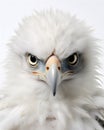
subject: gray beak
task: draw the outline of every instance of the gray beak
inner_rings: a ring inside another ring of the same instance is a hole
[[[58,87],[61,81],[60,70],[59,72],[58,68],[56,64],[52,64],[49,69],[47,73],[47,82],[50,87],[51,87],[53,94],[54,97],[56,94],[57,87]]]

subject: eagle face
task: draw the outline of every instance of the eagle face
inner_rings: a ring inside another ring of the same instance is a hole
[[[92,95],[96,94],[98,90],[97,86],[97,82],[95,79],[96,72],[95,68],[98,63],[95,57],[96,51],[97,46],[95,40],[91,34],[91,29],[87,27],[84,23],[80,21],[75,17],[65,13],[58,11],[54,12],[48,11],[39,13],[35,12],[32,16],[25,18],[19,27],[11,41],[8,45],[10,49],[9,50],[7,67],[8,71],[7,75],[7,86],[3,91],[7,109],[12,108],[13,112],[17,111],[12,121],[10,122],[15,122],[15,124],[10,126],[10,130],[11,130],[12,126],[18,130],[26,130],[31,129],[42,130],[51,129],[55,128],[56,130],[60,129],[65,130],[74,129],[74,122],[76,119],[79,123],[77,129],[82,130],[81,123],[83,124],[82,118],[86,118],[91,126],[92,130],[93,130],[92,120],[89,119],[90,114],[90,110],[93,108],[92,101],[89,103],[89,96],[92,100]],[[90,105],[86,107],[87,110],[83,108],[90,103]],[[2,125],[3,128],[6,128],[5,125]],[[87,123],[85,123],[86,127],[87,129]],[[76,117],[74,121],[74,116]],[[17,119],[18,121],[14,120]],[[21,123],[24,122],[24,124]]]
[[[87,83],[85,82],[91,82],[93,81],[87,78],[91,78],[91,64],[93,60],[91,47],[94,39],[90,36],[90,29],[89,29],[85,26],[83,22],[79,22],[76,18],[71,16],[68,14],[61,14],[61,12],[54,13],[48,12],[49,13],[39,14],[39,16],[36,12],[34,15],[23,20],[25,21],[21,24],[19,29],[14,37],[12,41],[14,43],[10,44],[10,45],[15,55],[18,59],[17,61],[13,60],[13,62],[17,62],[19,63],[14,63],[16,69],[18,68],[21,70],[17,72],[16,71],[16,75],[25,73],[24,78],[27,76],[31,77],[32,82],[34,82],[33,84],[35,90],[36,85],[35,84],[37,83],[41,85],[37,85],[39,89],[44,88],[46,93],[52,96],[59,95],[63,96],[61,95],[68,93],[68,95],[72,94],[73,89],[81,89],[81,91],[87,87]],[[31,81],[28,81],[29,78],[24,80],[31,84]],[[16,66],[19,64],[21,66]]]

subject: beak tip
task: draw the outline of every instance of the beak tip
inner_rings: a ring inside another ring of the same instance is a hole
[[[53,96],[57,95],[56,94],[55,90],[53,93]]]

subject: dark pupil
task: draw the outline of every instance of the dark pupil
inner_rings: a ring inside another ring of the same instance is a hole
[[[35,63],[37,59],[36,58],[35,56],[31,55],[30,60],[34,63]]]
[[[75,54],[71,55],[69,58],[69,62],[73,62],[75,57],[74,58]]]

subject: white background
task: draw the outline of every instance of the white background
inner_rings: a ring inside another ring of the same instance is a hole
[[[103,33],[104,27],[104,0],[0,0],[0,42],[7,42],[10,38],[14,31],[17,26],[17,23],[21,21],[21,20],[24,16],[31,15],[31,13],[35,10],[47,9],[54,8],[63,10],[69,12],[71,12],[71,14],[76,14],[80,19],[84,19],[88,24],[94,27],[95,31],[97,37],[103,39],[104,37],[104,31]]]
[[[31,15],[31,14],[34,10],[38,10],[54,8],[58,9],[77,15],[80,19],[85,20],[87,24],[91,26],[95,29],[95,33],[94,35],[98,38],[102,40],[104,39],[104,0],[0,0],[0,51],[1,61],[4,62],[6,61],[2,61],[2,57],[5,57],[5,45],[11,37],[12,36],[15,29],[17,28],[18,22],[20,22],[23,17],[26,16]],[[2,80],[3,75],[3,71],[2,69],[0,76],[0,80]]]

